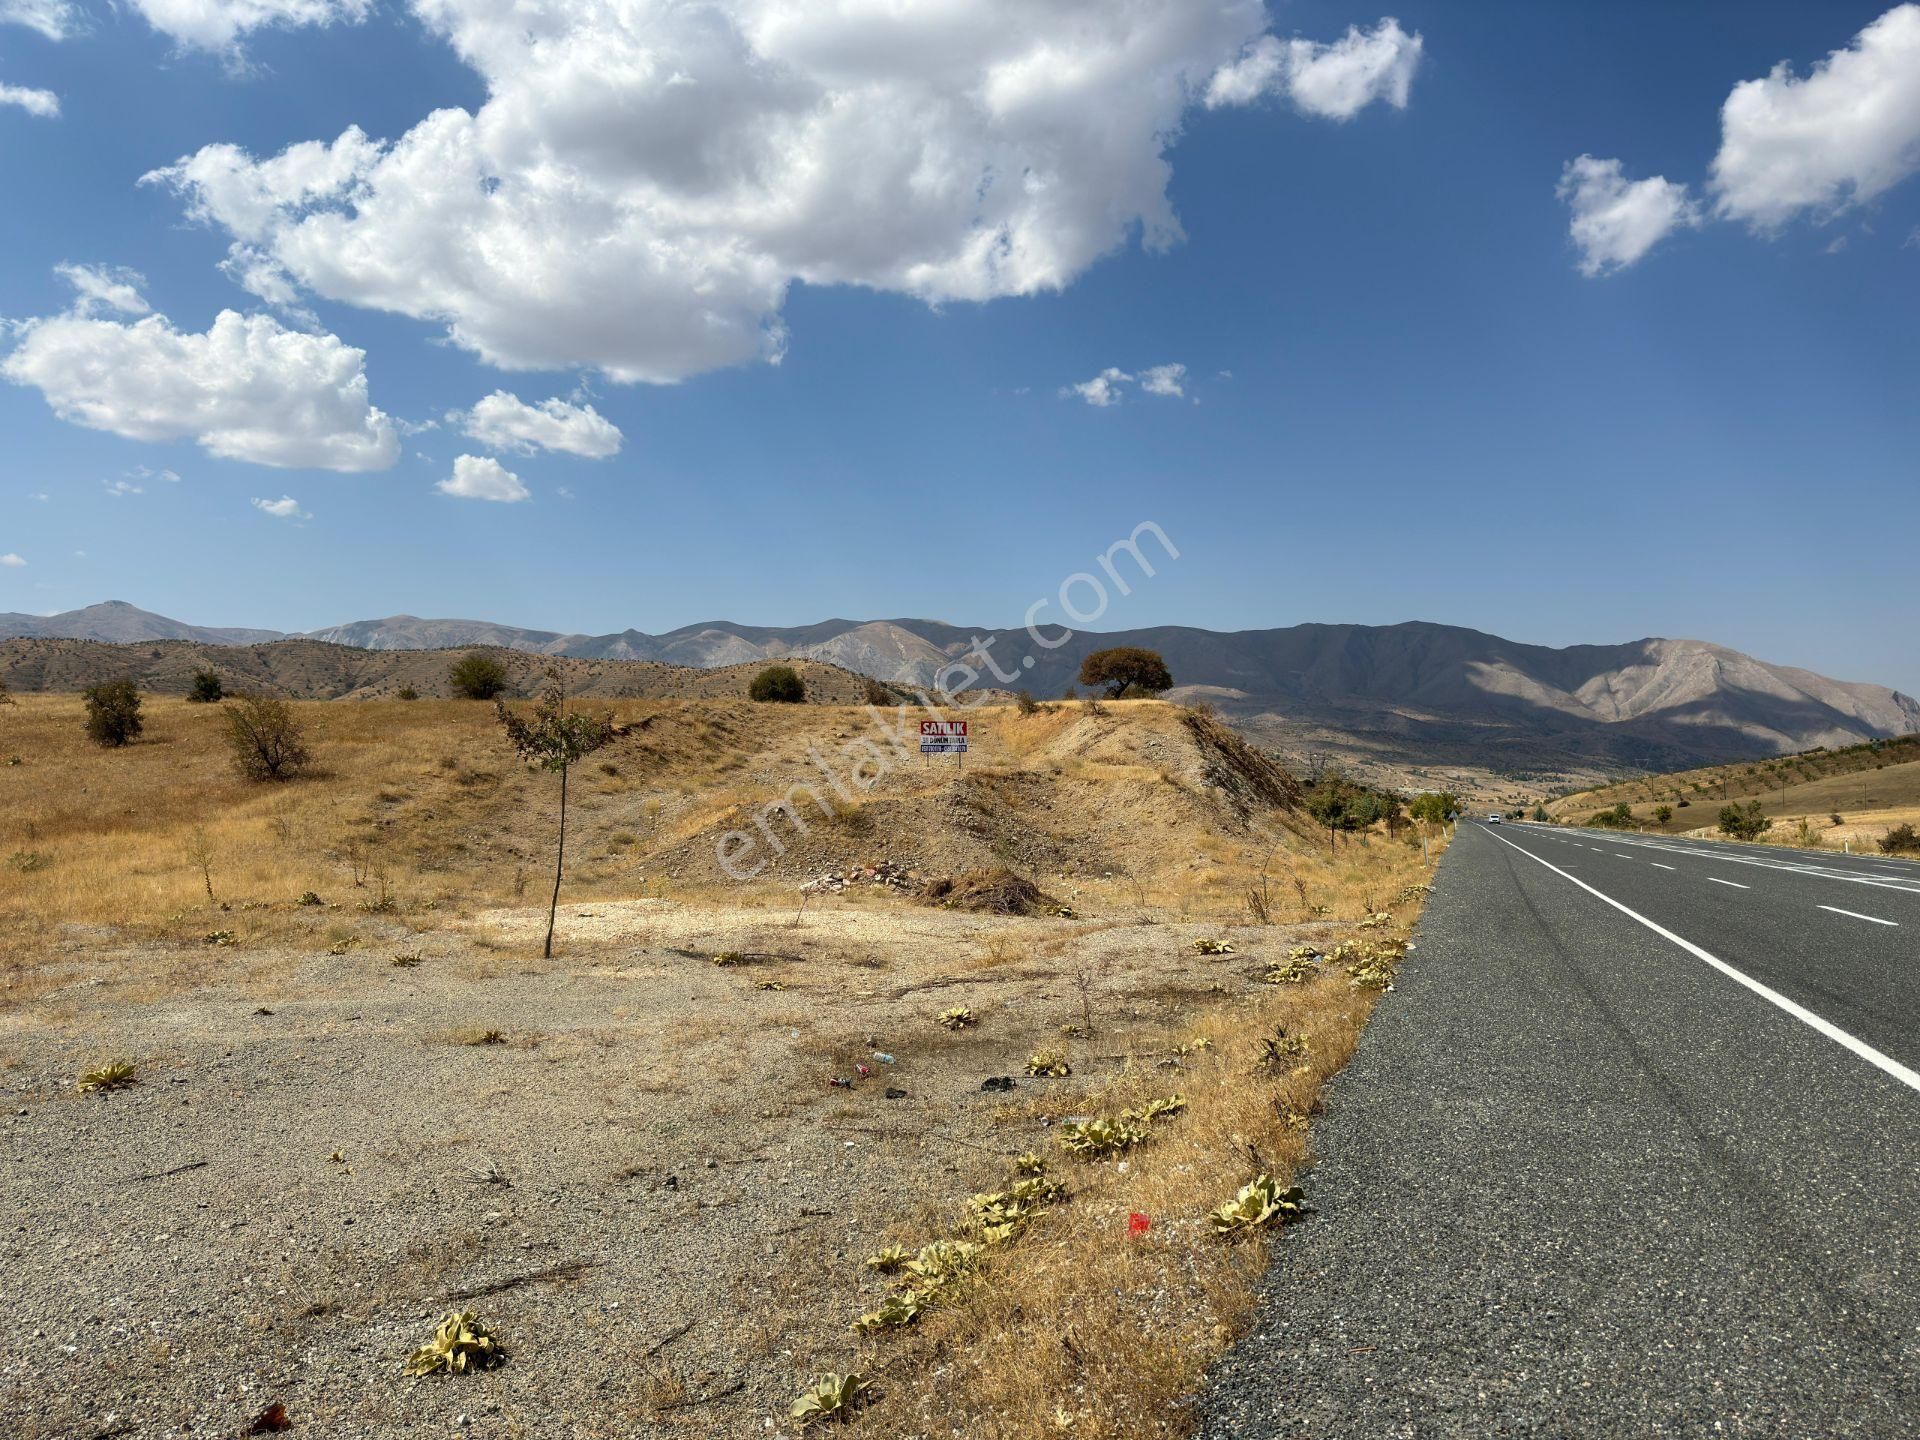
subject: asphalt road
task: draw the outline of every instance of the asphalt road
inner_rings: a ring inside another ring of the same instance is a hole
[[[1208,1440],[1287,1436],[1685,1436],[1920,1437],[1920,865],[1541,827],[1468,823],[1445,856],[1399,988],[1385,999],[1314,1131],[1320,1160],[1304,1182],[1317,1214],[1288,1232],[1265,1279],[1257,1329],[1219,1365],[1200,1404]]]

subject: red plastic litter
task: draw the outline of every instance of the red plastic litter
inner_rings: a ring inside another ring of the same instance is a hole
[[[1148,1232],[1151,1226],[1151,1220],[1149,1215],[1139,1212],[1130,1212],[1128,1223],[1129,1235],[1137,1237]]]

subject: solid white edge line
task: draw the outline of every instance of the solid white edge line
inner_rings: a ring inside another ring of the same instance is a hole
[[[1713,883],[1717,883],[1734,888],[1751,889],[1749,886],[1715,877],[1706,877]]]
[[[1698,946],[1520,846],[1496,834],[1495,839],[1555,872],[1615,909],[1684,950],[1762,998],[1852,1052],[1916,1092],[1920,1094],[1920,1074],[1907,1067],[1783,995],[1724,962]]]
[[[1816,907],[1834,913],[1856,919],[1887,926],[1898,928],[1899,922],[1887,920],[1822,904]]]

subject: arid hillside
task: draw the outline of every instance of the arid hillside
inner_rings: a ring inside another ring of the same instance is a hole
[[[0,1362],[0,1434],[236,1435],[281,1413],[301,1434],[585,1439],[794,1435],[789,1407],[824,1376],[861,1372],[870,1387],[844,1434],[1022,1440],[1067,1428],[1088,1440],[1159,1435],[1248,1317],[1269,1238],[1287,1217],[1321,1083],[1341,1066],[1403,957],[1429,872],[1409,829],[1328,838],[1297,809],[1295,778],[1207,714],[1157,702],[979,709],[966,762],[917,754],[917,712],[687,699],[612,699],[617,737],[575,769],[556,952],[543,958],[559,783],[518,763],[488,705],[455,701],[295,702],[314,768],[287,783],[248,782],[228,762],[222,706],[149,696],[137,742],[106,750],[86,740],[78,696],[24,693],[0,718],[0,1078],[9,1099],[0,1133],[0,1260],[25,1343]],[[404,1368],[446,1315],[469,1312],[498,1339],[506,1363],[470,1375],[409,1377]],[[731,831],[753,840],[741,883],[715,853]],[[1037,1424],[1033,1394],[1062,1397]]]
[[[496,658],[509,673],[509,695],[533,694],[549,669],[559,672],[571,694],[607,698],[745,699],[750,681],[766,662],[699,669],[647,661],[598,660],[534,655],[518,650],[478,646],[449,650],[370,651],[314,640],[290,639],[250,645],[224,645],[182,640],[118,644],[76,639],[15,639],[0,642],[0,678],[15,692],[75,692],[106,680],[130,678],[142,689],[164,695],[185,695],[197,670],[212,669],[229,690],[252,689],[299,700],[367,700],[393,698],[409,687],[421,698],[450,698],[449,669],[458,658],[476,652]],[[806,683],[808,702],[831,705],[859,704],[871,689],[868,679],[831,664],[800,660],[790,662]]]

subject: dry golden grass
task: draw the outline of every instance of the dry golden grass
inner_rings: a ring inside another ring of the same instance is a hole
[[[823,1367],[858,1371],[877,1381],[880,1394],[847,1427],[854,1436],[924,1435],[1009,1440],[1061,1435],[1106,1440],[1185,1436],[1192,1432],[1191,1397],[1206,1367],[1244,1332],[1276,1230],[1223,1239],[1213,1233],[1207,1215],[1260,1173],[1287,1184],[1308,1158],[1307,1118],[1317,1110],[1320,1087],[1349,1060],[1376,997],[1328,965],[1306,985],[1270,987],[1242,1000],[1199,1009],[1179,1029],[1124,1037],[1129,1060],[1116,1079],[1078,1094],[1053,1090],[1030,1106],[1054,1114],[1108,1115],[1176,1091],[1188,1101],[1183,1114],[1153,1123],[1150,1140],[1115,1159],[1082,1164],[1056,1144],[1046,1152],[1047,1176],[1067,1182],[1073,1198],[1043,1211],[1020,1238],[991,1250],[983,1277],[952,1302],[929,1309],[911,1329],[846,1342],[843,1354],[808,1357]],[[1342,905],[1387,910],[1399,933],[1417,917],[1425,871],[1415,849],[1377,842],[1347,851],[1340,866],[1313,877],[1321,892]],[[964,1221],[949,1211],[926,1206],[902,1223],[894,1238],[909,1250],[936,1238],[964,1236]],[[1279,1031],[1305,1043],[1305,1053],[1280,1070],[1260,1059],[1261,1041]],[[1015,1175],[979,1175],[981,1190],[1002,1189]],[[1188,1048],[1176,1069],[1165,1062],[1183,1042]],[[1149,1221],[1145,1234],[1130,1233],[1136,1213]]]

